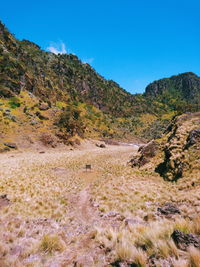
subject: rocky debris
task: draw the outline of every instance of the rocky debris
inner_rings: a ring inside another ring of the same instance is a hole
[[[49,120],[49,118],[43,115],[38,111],[35,113],[37,117],[41,120]]]
[[[107,212],[109,213],[104,214],[103,218],[111,218],[121,221],[123,221],[125,218],[123,215],[118,212],[112,211]]]
[[[139,266],[131,261],[130,261],[117,260],[109,264],[110,265],[116,267],[135,267]]]
[[[131,159],[129,163],[132,167],[138,166],[140,167],[144,165],[149,162],[151,158],[155,157],[159,149],[159,145],[154,139],[147,144],[139,147],[141,148],[138,149],[138,154]]]
[[[196,235],[192,234],[185,234],[178,230],[174,230],[174,231],[171,236],[173,240],[179,249],[186,250],[188,246],[193,246],[197,248],[200,248],[200,237]]]
[[[102,148],[106,148],[105,144],[96,144],[97,147]]]
[[[3,116],[8,119],[14,122],[17,122],[17,117],[14,115],[10,114],[10,111],[5,111],[4,113],[3,111]]]
[[[0,208],[1,208],[5,206],[10,204],[10,200],[8,199],[7,194],[2,194],[4,195],[0,195]]]
[[[40,141],[41,141],[43,145],[53,147],[51,148],[55,148],[57,145],[57,141],[58,141],[56,137],[53,135],[49,133],[44,133],[40,135]]]
[[[3,144],[8,147],[13,149],[17,149],[17,147],[16,143],[11,142],[7,142]]]
[[[0,148],[0,153],[2,153],[10,151],[10,148],[9,147],[5,147],[1,149]]]
[[[39,105],[39,109],[42,111],[48,110],[49,109],[49,105],[48,104],[43,102],[44,103],[40,103]]]
[[[125,226],[129,226],[127,227],[140,224],[141,225],[145,225],[146,223],[142,218],[138,217],[134,218],[135,219],[131,218],[127,218],[124,220],[125,224]]]
[[[30,125],[35,125],[39,123],[39,122],[35,120],[31,120],[33,121],[30,121]]]
[[[190,132],[188,138],[187,137],[187,142],[184,148],[185,149],[187,149],[191,146],[197,144],[195,143],[200,143],[200,128],[196,129],[195,129]]]
[[[168,202],[169,203],[165,203],[162,207],[160,207],[157,209],[158,213],[162,214],[163,215],[168,215],[179,214],[181,213],[179,209],[178,210],[177,206],[172,203]]]

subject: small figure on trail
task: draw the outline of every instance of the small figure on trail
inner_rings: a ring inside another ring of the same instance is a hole
[[[90,170],[92,169],[90,164],[86,164],[85,169],[87,170],[85,171]]]

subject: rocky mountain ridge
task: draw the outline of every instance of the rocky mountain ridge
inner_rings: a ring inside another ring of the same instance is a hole
[[[31,112],[27,109],[34,110],[33,119],[30,121],[39,120],[44,124],[45,111],[37,110],[41,102],[50,108],[60,109],[60,114],[64,111],[66,107],[71,107],[73,112],[68,110],[69,114],[72,114],[78,107],[79,119],[84,117],[85,125],[92,125],[87,132],[98,132],[100,136],[120,137],[128,135],[133,136],[139,136],[148,139],[160,137],[162,133],[166,128],[172,117],[179,113],[190,111],[194,112],[200,110],[200,78],[196,75],[192,73],[185,73],[156,81],[147,86],[145,93],[133,95],[127,92],[113,81],[105,79],[100,75],[88,64],[82,63],[77,56],[70,54],[55,54],[41,50],[39,46],[27,40],[20,41],[15,38],[4,25],[0,22],[0,99],[3,105],[1,109],[2,115],[6,120],[4,124],[9,123],[10,118],[16,125],[19,121],[12,118],[25,109],[27,114]],[[34,105],[30,105],[29,94],[35,96]],[[10,114],[6,114],[6,109],[10,109],[11,104]],[[78,125],[84,125],[81,121]],[[19,116],[24,117],[24,113]],[[56,122],[52,120],[52,125]],[[50,110],[45,113],[51,113]],[[6,128],[2,125],[2,129]]]
[[[148,169],[158,173],[162,176],[165,180],[175,182],[181,178],[187,178],[192,186],[199,181],[198,179],[200,171],[200,149],[200,111],[195,113],[190,113],[181,115],[173,119],[167,130],[163,135],[161,139],[153,140],[146,145],[140,148],[137,155],[132,158],[130,162],[132,167],[136,167]]]

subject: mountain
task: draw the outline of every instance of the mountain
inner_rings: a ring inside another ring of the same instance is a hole
[[[48,100],[53,102],[58,101],[69,101],[67,100],[86,102],[95,106],[105,112],[110,112],[116,115],[124,114],[126,109],[131,108],[131,94],[122,89],[118,84],[112,81],[107,81],[101,76],[88,64],[82,63],[75,55],[69,54],[59,54],[57,55],[41,50],[39,46],[27,40],[19,41],[15,39],[13,35],[8,32],[4,25],[0,22],[0,51],[1,55],[0,62],[0,70],[2,74],[0,82],[1,87],[0,94],[7,97],[19,94],[21,90],[25,89],[44,100]]]
[[[200,110],[200,78],[196,75],[192,73],[185,73],[156,81],[147,86],[144,94],[139,94],[133,95],[129,93],[122,88],[115,82],[111,80],[107,80],[96,72],[90,65],[82,62],[74,54],[54,54],[43,50],[36,44],[27,40],[17,40],[0,21],[0,99],[2,107],[0,111],[2,120],[0,125],[2,130],[0,133],[3,137],[7,132],[8,124],[13,123],[17,128],[17,125],[23,129],[27,124],[34,126],[34,122],[44,130],[48,119],[50,128],[58,127],[63,133],[68,128],[68,135],[72,135],[99,136],[117,138],[133,138],[133,136],[143,137],[149,139],[161,136],[162,133],[169,123],[172,117],[178,113],[189,111],[196,111]],[[58,116],[51,116],[56,113]],[[46,109],[41,107],[46,105]],[[29,131],[33,131],[32,127]]]
[[[173,76],[169,78],[165,78],[154,82],[150,84],[146,87],[145,94],[146,97],[150,97],[154,99],[158,99],[160,102],[165,103],[171,108],[173,109],[177,109],[178,105],[187,106],[188,108],[192,105],[194,109],[200,110],[200,77],[199,77],[195,74],[191,72],[187,72],[185,73]]]

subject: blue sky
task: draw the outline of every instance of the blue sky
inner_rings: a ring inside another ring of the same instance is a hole
[[[97,71],[107,79],[111,79],[117,82],[128,91],[134,93],[138,93],[143,92],[147,84],[155,80],[183,72],[192,71],[199,75],[200,69],[200,0],[194,0],[187,1],[183,0],[64,0],[57,1],[49,0],[35,0],[33,1],[21,0],[16,1],[12,0],[7,1],[1,0],[0,19],[18,39],[27,39],[36,43],[43,49],[49,49],[55,52],[60,51],[76,54],[82,61],[90,63]]]

